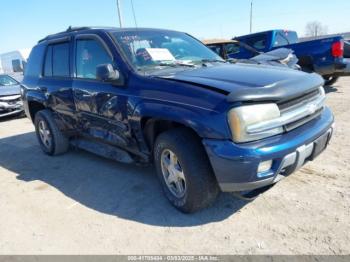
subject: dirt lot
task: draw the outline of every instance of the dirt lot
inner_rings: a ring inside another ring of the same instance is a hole
[[[0,122],[0,254],[218,254],[350,254],[350,138],[350,78],[344,78],[334,87],[328,90],[328,102],[336,116],[337,131],[329,149],[314,162],[306,165],[303,169],[284,180],[252,202],[241,201],[228,194],[222,194],[214,206],[195,215],[184,215],[172,208],[163,196],[153,169],[125,165],[106,160],[82,151],[74,150],[63,156],[53,158],[44,155],[38,146],[31,122],[27,118]]]

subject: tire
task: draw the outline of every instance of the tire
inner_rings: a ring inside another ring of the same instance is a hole
[[[154,158],[157,174],[161,182],[165,195],[172,205],[182,212],[187,213],[193,213],[211,205],[215,200],[220,192],[208,158],[206,153],[200,140],[192,131],[184,128],[178,128],[162,133],[157,138],[154,147]],[[173,191],[180,192],[174,189],[176,183],[170,184],[166,176],[170,173],[163,164],[171,158],[169,151],[173,152],[177,160],[177,172],[180,170],[183,176],[184,180],[178,178],[177,182],[181,182],[184,192],[176,195]],[[162,157],[167,160],[162,162]],[[169,154],[169,159],[167,157],[168,152]]]
[[[323,77],[325,81],[325,86],[331,86],[333,85],[338,81],[339,77],[335,76],[323,76]]]
[[[35,126],[36,134],[40,145],[45,154],[52,156],[62,154],[68,151],[69,147],[69,141],[62,133],[57,126],[54,119],[51,111],[46,109],[36,113],[34,122]],[[50,143],[47,142],[43,137],[44,137],[50,140]],[[48,132],[43,132],[44,128],[45,127]],[[45,135],[42,134],[45,133]]]

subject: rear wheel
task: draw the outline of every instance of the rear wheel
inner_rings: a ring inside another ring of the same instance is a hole
[[[52,113],[50,110],[45,109],[36,113],[34,122],[37,136],[40,145],[42,149],[46,154],[51,155],[58,155],[67,152],[69,147],[69,143],[68,139],[64,136],[57,126],[53,118]]]
[[[166,196],[171,203],[173,205],[182,212],[189,213],[195,212],[210,205],[216,198],[219,192],[218,186],[210,165],[209,160],[199,138],[191,131],[184,128],[179,128],[162,133],[156,140],[154,150],[154,158],[158,176],[162,185]]]
[[[325,86],[331,86],[333,85],[338,81],[339,77],[335,76],[323,76],[323,77],[325,81]]]

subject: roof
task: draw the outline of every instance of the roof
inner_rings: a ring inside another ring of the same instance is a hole
[[[287,32],[295,32],[294,30],[284,29],[272,29],[274,30],[269,30],[257,32],[252,33],[248,34],[235,37],[235,38],[233,39],[238,38],[236,39],[249,37],[262,34],[266,34],[272,32],[276,32],[280,31]]]
[[[234,43],[238,43],[238,41],[234,40],[217,39],[207,39],[209,40],[205,40],[201,41],[206,45],[215,44],[221,44]]]
[[[39,41],[39,43],[44,41],[47,40],[54,39],[58,37],[63,37],[71,35],[72,33],[88,31],[94,30],[111,31],[119,32],[128,31],[146,31],[150,30],[157,31],[174,31],[172,30],[163,29],[147,28],[127,28],[107,27],[90,26],[78,27],[71,27],[71,26],[65,31],[54,34],[49,35]]]

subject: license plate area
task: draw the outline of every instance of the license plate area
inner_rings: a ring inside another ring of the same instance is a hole
[[[300,147],[294,152],[284,157],[281,164],[280,168],[278,170],[277,174],[282,174],[285,176],[300,169],[307,161],[312,161],[318,156],[326,149],[329,142],[333,133],[333,129],[331,127],[327,132],[310,144],[304,145]]]
[[[329,143],[332,134],[332,130],[329,130],[329,131],[319,138],[314,142],[314,148],[310,158],[311,161],[318,157],[327,147]]]

